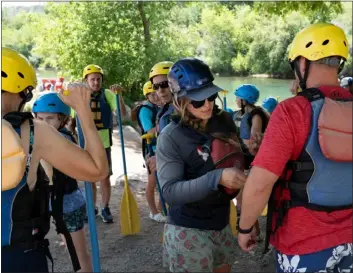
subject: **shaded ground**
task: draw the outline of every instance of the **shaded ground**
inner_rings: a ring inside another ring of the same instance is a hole
[[[114,133],[114,144],[112,151],[113,170],[114,174],[111,179],[112,183],[111,211],[115,220],[113,224],[104,224],[100,218],[97,218],[97,226],[101,267],[102,272],[167,272],[168,270],[162,267],[162,240],[163,224],[159,224],[148,219],[149,211],[144,195],[147,178],[146,171],[143,167],[143,161],[140,151],[139,136],[132,128],[128,126],[124,128],[125,146],[125,151],[127,159],[127,165],[128,175],[132,190],[138,203],[141,219],[141,233],[135,236],[123,237],[120,234],[119,218],[120,204],[123,191],[123,185],[121,181],[123,173],[121,154],[120,139],[116,130]],[[272,262],[269,256],[263,257],[261,254],[263,246],[260,244],[255,252],[251,254],[245,253],[238,248],[236,258],[232,272],[275,272]],[[48,236],[51,243],[51,250],[55,265],[54,272],[68,272],[73,270],[67,252],[64,247],[59,246],[59,236],[56,234],[54,226]],[[88,226],[86,224],[85,229],[87,236],[87,242],[89,242]],[[264,219],[261,219],[262,230],[264,230]],[[98,193],[98,201],[101,197]]]

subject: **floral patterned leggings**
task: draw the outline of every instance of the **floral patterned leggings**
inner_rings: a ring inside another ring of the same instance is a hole
[[[224,265],[232,265],[236,258],[235,253],[237,242],[236,238],[233,235],[229,225],[222,230],[218,231],[208,230],[204,230],[182,227],[169,224],[166,224],[164,230],[164,249],[163,258],[164,266],[169,268],[170,272],[212,272],[214,268]]]
[[[331,273],[340,272],[353,272],[352,263],[353,265],[352,243],[347,243],[349,244],[344,244],[334,247],[318,252],[310,254],[304,255],[287,255],[276,251],[276,271],[279,272],[333,272]]]

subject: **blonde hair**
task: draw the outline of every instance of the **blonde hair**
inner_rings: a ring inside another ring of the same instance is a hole
[[[178,99],[175,94],[173,97],[173,104],[175,108],[176,112],[177,115],[181,118],[180,122],[196,130],[201,131],[205,131],[206,128],[203,125],[203,120],[200,119],[195,117],[192,113],[188,111],[187,106],[190,104],[191,100],[185,97]],[[215,103],[213,111],[218,115],[221,114],[223,110],[219,109],[217,105]]]

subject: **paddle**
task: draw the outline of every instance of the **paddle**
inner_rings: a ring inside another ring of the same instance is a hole
[[[234,199],[230,201],[230,224],[232,232],[234,236],[237,236],[238,232],[236,228],[237,222],[237,212],[236,205],[233,200],[237,200],[235,199]]]
[[[124,172],[124,191],[121,202],[120,211],[120,220],[121,234],[126,235],[132,235],[140,232],[140,218],[136,200],[129,186],[126,167],[125,151],[124,146],[124,139],[122,125],[121,113],[119,95],[118,93],[116,94],[117,112],[118,122],[122,153],[123,164]]]
[[[95,214],[94,209],[93,197],[92,184],[89,182],[84,182],[85,189],[86,205],[89,229],[92,253],[92,260],[93,272],[101,272],[100,264],[99,247],[97,235],[96,222]],[[80,146],[83,150],[85,145],[84,142],[84,135],[81,127],[80,122],[78,117],[76,117],[76,121],[78,134],[78,140]],[[69,91],[66,90],[62,93],[66,96],[69,95]]]
[[[90,239],[91,241],[92,254],[92,258],[93,272],[101,272],[100,265],[99,248],[97,236],[96,224],[96,220],[94,208],[93,198],[92,183],[88,182],[84,182],[85,190],[86,202],[86,206],[88,219]],[[84,149],[84,137],[78,116],[77,118],[76,116],[76,120],[78,132],[78,138],[79,144],[82,149]]]
[[[152,139],[156,137],[152,134],[145,134],[141,136],[142,139],[146,139],[146,140],[148,147],[149,155],[150,157],[154,156],[154,154],[152,144]],[[161,201],[162,205],[163,212],[166,217],[168,215],[167,210],[166,204],[163,197],[162,192],[161,186],[160,186],[157,174],[157,172],[155,172],[156,183],[157,185],[160,196]]]
[[[227,100],[226,96],[228,92],[227,90],[223,90],[219,92],[223,95],[223,110],[225,110],[226,112],[227,108]]]

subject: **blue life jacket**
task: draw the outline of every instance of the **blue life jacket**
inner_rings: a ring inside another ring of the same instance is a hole
[[[301,91],[298,95],[306,98],[311,104],[312,109],[311,128],[304,149],[297,160],[288,162],[286,170],[293,172],[289,180],[279,180],[274,187],[268,203],[267,226],[265,245],[265,253],[268,249],[270,235],[275,233],[278,228],[282,225],[284,218],[289,209],[296,207],[304,207],[312,210],[319,211],[330,212],[352,208],[352,162],[341,162],[330,160],[323,155],[319,142],[318,127],[318,121],[324,102],[324,96],[320,90],[313,88]],[[290,200],[281,200],[279,206],[276,206],[275,193],[279,187],[280,191],[289,190],[290,194]],[[274,210],[278,213],[274,231],[272,228],[272,220]]]
[[[53,215],[58,232],[64,235],[66,240],[68,249],[73,265],[74,271],[80,270],[80,266],[77,254],[71,237],[63,220],[62,215],[63,196],[65,189],[60,183],[56,183],[57,180],[63,181],[58,176],[58,172],[53,167],[53,186],[49,186],[49,180],[40,164],[37,170],[37,179],[35,187],[31,192],[27,183],[27,178],[32,156],[34,136],[34,131],[33,116],[29,113],[12,112],[2,117],[9,122],[21,138],[21,124],[28,120],[30,125],[29,152],[25,170],[23,177],[19,184],[14,188],[6,191],[2,191],[1,196],[2,207],[1,222],[2,230],[1,235],[2,251],[11,251],[14,249],[25,250],[34,250],[43,248],[47,257],[51,260],[53,267],[53,260],[49,250],[49,241],[45,237],[50,229],[50,220]],[[49,203],[50,198],[52,206],[52,212],[50,212]]]
[[[171,116],[174,112],[174,108],[172,104],[170,103],[171,104],[167,104],[161,109],[160,110],[157,115],[157,123],[159,127],[158,133],[161,133],[164,128],[171,122]]]

